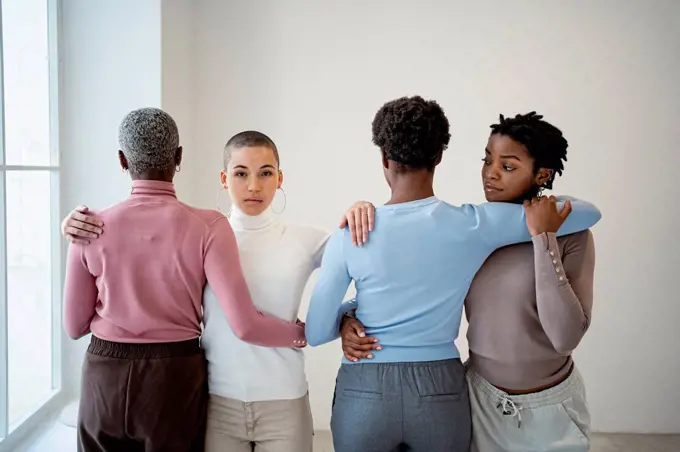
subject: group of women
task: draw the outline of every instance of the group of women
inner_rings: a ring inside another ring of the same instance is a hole
[[[64,297],[64,328],[73,339],[93,333],[84,364],[78,427],[79,450],[311,452],[313,428],[302,349],[342,337],[344,359],[337,376],[331,423],[335,451],[588,451],[589,419],[583,382],[570,357],[590,323],[594,253],[591,227],[601,218],[598,209],[586,202],[543,195],[563,169],[567,146],[561,132],[534,113],[504,118],[494,125],[483,155],[482,180],[488,204],[453,206],[435,197],[432,180],[450,140],[449,122],[439,104],[414,95],[383,104],[373,120],[373,141],[381,153],[383,174],[391,190],[391,198],[379,207],[360,201],[347,212],[341,228],[331,234],[319,228],[278,221],[272,203],[283,182],[278,149],[270,137],[255,131],[240,132],[226,143],[220,183],[229,193],[232,207],[227,219],[217,211],[193,208],[177,200],[172,181],[183,160],[176,123],[159,109],[137,109],[126,116],[119,129],[119,164],[133,178],[130,198],[98,213],[79,207],[63,221],[62,232],[70,238]],[[470,359],[464,364],[455,345],[464,305],[469,324]],[[297,318],[306,281],[318,267],[320,271],[305,324]],[[357,291],[354,299],[343,302],[352,280]]]

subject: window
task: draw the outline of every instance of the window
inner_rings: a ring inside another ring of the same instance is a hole
[[[1,31],[0,36],[0,109],[0,441],[38,410],[60,389],[61,298],[59,218],[59,184],[57,83],[56,70],[56,0],[0,0]]]

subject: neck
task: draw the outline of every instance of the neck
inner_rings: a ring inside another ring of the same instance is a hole
[[[173,182],[174,175],[174,171],[171,172],[166,170],[150,170],[145,172],[135,173],[130,172],[130,176],[133,181],[154,181],[169,182]]]
[[[509,202],[517,204],[521,204],[526,200],[530,200],[537,197],[539,192],[539,188],[538,186],[534,186],[518,198],[512,201]]]
[[[229,216],[230,223],[235,230],[254,230],[261,229],[272,223],[273,219],[273,213],[269,207],[259,214],[257,215],[248,215],[236,206],[233,206],[230,211]]]
[[[398,174],[392,175],[390,185],[392,193],[390,200],[385,204],[395,204],[409,202],[434,196],[433,181],[433,172],[424,171],[415,173]]]

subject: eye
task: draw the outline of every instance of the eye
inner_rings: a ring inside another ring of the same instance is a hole
[[[268,170],[266,170],[262,172],[262,176],[267,177],[269,177],[273,175],[273,172]]]
[[[483,161],[484,165],[490,165],[491,163],[491,162],[488,158],[484,157],[486,158],[482,158],[482,163]]]
[[[503,167],[505,170],[510,172],[515,170],[517,169],[513,167],[508,165],[504,165]]]
[[[246,173],[242,171],[238,171],[240,172],[236,172],[235,175],[237,177],[245,177],[246,175]]]

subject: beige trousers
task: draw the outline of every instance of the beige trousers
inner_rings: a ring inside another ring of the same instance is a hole
[[[312,452],[313,444],[313,427],[308,395],[298,399],[251,402],[247,402],[211,395],[209,400],[205,452]]]
[[[468,369],[467,376],[469,388],[473,430],[471,452],[587,452],[589,448],[590,420],[583,380],[578,370],[574,368],[570,376],[555,387],[537,393],[522,395],[510,395],[497,389],[475,372]]]

